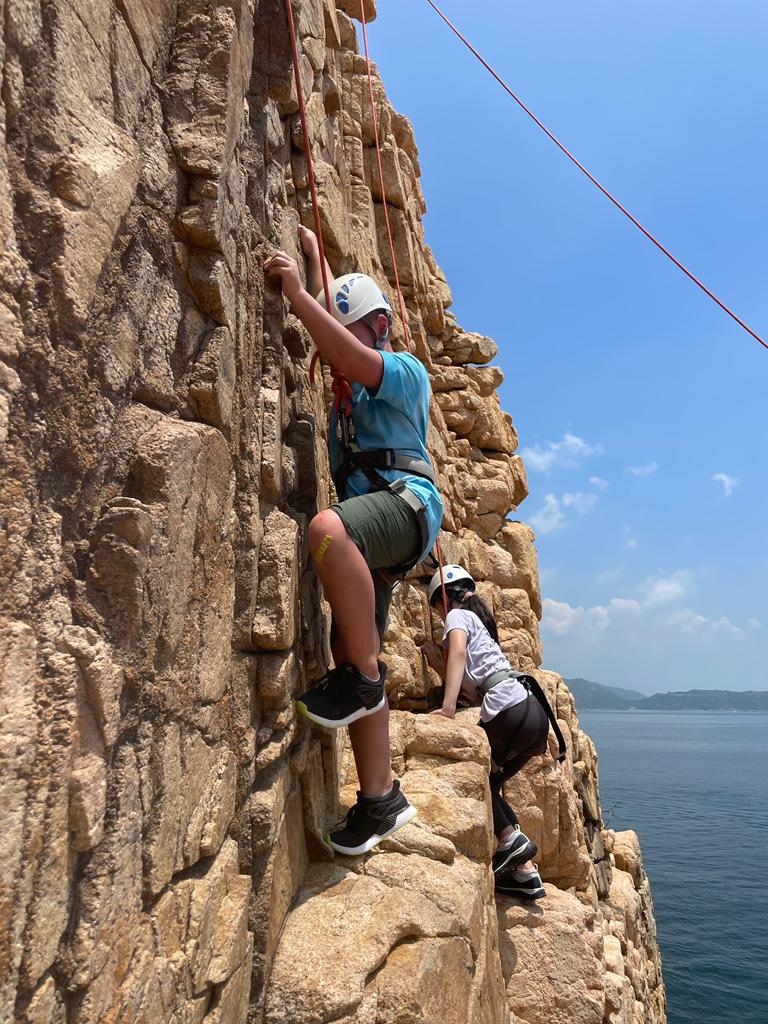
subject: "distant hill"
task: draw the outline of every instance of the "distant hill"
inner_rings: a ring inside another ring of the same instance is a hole
[[[579,710],[632,710],[731,711],[768,711],[768,691],[693,690],[663,693],[657,693],[649,697],[637,691],[615,687],[611,687],[581,678],[565,679],[574,696]]]
[[[715,711],[768,711],[768,691],[748,691],[738,692],[719,690],[694,690],[682,692],[657,693],[633,706],[643,710],[692,710]]]
[[[629,708],[633,703],[646,700],[646,695],[637,691],[608,686],[581,678],[573,678],[565,680],[575,697],[578,709],[609,709],[616,710]]]

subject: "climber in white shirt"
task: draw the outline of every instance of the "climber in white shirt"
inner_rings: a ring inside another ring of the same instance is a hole
[[[429,586],[429,601],[444,620],[443,647],[447,649],[447,658],[442,666],[439,659],[428,659],[445,679],[443,702],[432,714],[454,718],[460,694],[472,704],[480,703],[480,726],[487,734],[491,748],[492,768],[489,779],[497,847],[493,860],[497,891],[525,899],[538,899],[546,895],[540,877],[532,861],[539,848],[521,831],[517,816],[502,794],[503,783],[533,757],[546,751],[551,712],[537,682],[532,677],[514,671],[499,645],[498,630],[492,614],[475,591],[476,585],[470,573],[460,565],[448,565],[435,573]],[[444,582],[446,612],[442,598]]]

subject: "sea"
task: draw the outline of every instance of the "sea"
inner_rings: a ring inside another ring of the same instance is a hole
[[[760,713],[629,711],[587,711],[579,713],[581,726],[594,740],[598,750],[601,800],[606,825],[617,830],[632,828],[639,834],[646,871],[650,878],[668,1002],[668,1024],[768,1024],[768,715]]]

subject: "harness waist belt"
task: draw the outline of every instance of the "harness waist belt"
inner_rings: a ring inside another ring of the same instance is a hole
[[[416,557],[388,570],[392,575],[404,577],[407,573],[428,550],[430,538],[426,504],[406,484],[402,478],[389,482],[377,470],[388,469],[423,477],[435,484],[435,473],[430,462],[393,449],[360,450],[347,445],[344,449],[344,460],[333,477],[338,497],[342,501],[348,479],[352,472],[359,469],[365,474],[373,491],[389,491],[405,501],[416,516],[421,540],[421,549]]]
[[[555,715],[542,688],[534,676],[509,669],[497,671],[477,687],[477,691],[484,697],[490,689],[507,679],[517,679],[528,690],[530,695],[536,698],[544,710],[558,742],[558,755],[557,760],[561,762],[565,760],[567,751],[566,744]]]
[[[526,683],[527,676],[522,673],[509,669],[507,670],[500,670],[494,673],[477,686],[477,692],[484,697],[490,689],[502,682],[509,679],[518,679],[526,688],[530,690],[530,686]]]
[[[426,461],[393,449],[358,450],[352,449],[345,453],[345,461],[351,463],[355,469],[393,469],[424,477],[435,483],[435,475],[432,465]]]

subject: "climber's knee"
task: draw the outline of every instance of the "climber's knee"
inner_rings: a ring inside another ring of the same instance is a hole
[[[329,549],[334,542],[340,539],[346,532],[343,524],[335,512],[327,509],[314,516],[310,523],[309,530],[309,544],[315,563],[319,568]]]

